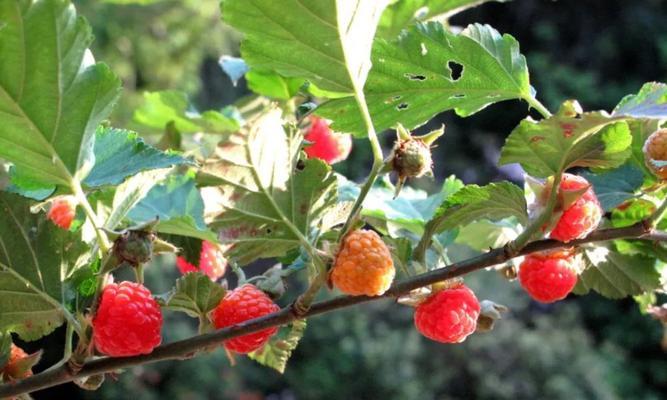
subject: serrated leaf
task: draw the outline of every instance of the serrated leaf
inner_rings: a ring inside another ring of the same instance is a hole
[[[510,182],[498,182],[484,186],[468,185],[447,198],[429,223],[437,226],[436,233],[464,226],[476,221],[484,219],[495,221],[510,217],[515,217],[519,223],[525,226],[528,220],[526,200],[522,189]]]
[[[367,1],[355,0],[322,0],[317,2],[298,0],[275,1],[271,0],[223,0],[222,5],[222,14],[225,21],[245,35],[241,48],[242,55],[250,67],[268,71],[274,71],[283,76],[308,79],[322,89],[331,91],[353,93],[355,87],[363,88],[370,65],[370,51],[377,23],[388,0]]]
[[[175,91],[164,91],[160,92],[145,92],[143,105],[135,111],[134,120],[142,125],[159,130],[164,130],[170,122],[180,133],[195,133],[200,132],[216,134],[232,132],[238,130],[242,122],[237,110],[232,107],[227,107],[220,112],[211,110],[200,113],[190,106],[187,96],[183,93]]]
[[[629,95],[623,98],[613,111],[613,115],[626,116],[630,116],[636,118],[663,119],[667,118],[667,87],[664,83],[652,82],[644,84],[637,94]]]
[[[122,129],[99,127],[96,133],[95,146],[95,165],[84,181],[87,186],[94,187],[106,185],[118,185],[126,178],[142,171],[170,167],[175,165],[194,164],[193,160],[188,160],[178,153],[169,151],[163,152],[147,144],[134,132]]]
[[[527,173],[535,177],[544,178],[572,167],[612,168],[620,165],[630,156],[632,139],[628,125],[623,121],[617,121],[619,117],[611,117],[605,112],[591,112],[575,116],[558,114],[538,122],[528,118],[523,120],[510,134],[501,152],[499,164],[519,163]]]
[[[503,2],[508,0],[399,0],[393,2],[383,13],[378,26],[377,36],[384,38],[391,39],[395,37],[405,28],[414,23],[434,19],[441,21],[446,21],[454,15],[458,13],[487,2],[494,1]]]
[[[502,35],[488,25],[471,25],[459,34],[452,33],[438,22],[415,25],[402,34],[397,41],[376,40],[372,54],[373,68],[369,74],[364,91],[375,129],[381,131],[400,123],[409,129],[422,125],[438,113],[454,109],[459,116],[469,116],[491,104],[509,99],[528,99],[533,96],[529,81],[528,71],[524,56],[520,54],[518,42],[509,35]],[[334,121],[332,128],[338,131],[353,133],[362,137],[365,133],[365,128],[354,98],[345,97],[332,100],[322,105],[315,113]]]
[[[274,369],[280,373],[284,373],[289,358],[303,336],[306,328],[306,320],[296,320],[291,323],[289,330],[284,329],[276,335],[271,338],[268,343],[258,350],[248,354],[248,357],[254,360],[260,364]]]
[[[336,218],[327,218],[329,211],[334,209],[337,198],[336,179],[328,165],[317,159],[297,160],[302,139],[297,130],[291,128],[286,132],[282,125],[281,110],[271,109],[218,146],[215,157],[209,160],[202,168],[198,179],[201,184],[218,187],[218,197],[215,201],[222,210],[211,222],[211,227],[217,231],[221,242],[234,245],[225,255],[242,264],[246,264],[258,258],[277,257],[298,246],[302,243],[299,235],[309,238],[313,229],[328,231],[331,227],[324,224],[338,224]]]
[[[216,242],[216,236],[206,225],[203,218],[204,204],[200,193],[197,189],[193,177],[189,175],[170,175],[166,181],[152,188],[144,198],[129,211],[127,217],[136,224],[147,223],[159,219],[156,229],[158,232],[192,237]]]
[[[609,211],[626,201],[635,197],[635,193],[642,185],[644,179],[642,171],[630,164],[626,164],[618,168],[607,172],[598,174],[590,172],[583,172],[581,175],[589,181],[593,186],[594,191],[601,205],[605,211]]]
[[[23,340],[35,340],[50,333],[63,323],[65,313],[62,282],[79,262],[79,257],[86,253],[86,247],[77,239],[76,235],[57,227],[41,215],[30,213],[30,204],[19,196],[0,192],[0,331],[16,332]]]
[[[176,281],[176,285],[174,289],[167,299],[165,307],[174,310],[183,312],[192,317],[197,318],[206,318],[207,314],[214,309],[225,295],[226,291],[222,286],[214,282],[206,275],[200,272],[192,272],[184,275]]]
[[[574,293],[581,295],[585,294],[592,290],[608,298],[621,298],[639,294],[653,290],[660,286],[660,275],[656,269],[656,259],[642,255],[624,255],[616,252],[607,247],[600,246],[584,250],[584,258],[588,266],[580,275]]]
[[[168,168],[155,170],[145,171],[137,174],[131,177],[117,187],[114,193],[111,211],[108,216],[104,225],[108,229],[115,229],[127,215],[133,207],[141,201],[157,183],[162,182],[169,172]]]
[[[58,0],[31,1],[3,0],[0,6],[0,45],[0,115],[2,119],[0,126],[0,157],[13,163],[23,174],[42,184],[70,185],[73,177],[83,179],[91,169],[94,161],[93,150],[95,128],[107,116],[119,95],[120,82],[105,64],[95,64],[87,48],[92,40],[91,30],[85,20],[77,17],[75,9],[69,2]]]

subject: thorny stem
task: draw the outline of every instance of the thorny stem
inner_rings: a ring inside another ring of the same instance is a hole
[[[55,369],[43,372],[25,379],[0,385],[0,398],[12,396],[54,386],[77,379],[130,367],[159,361],[189,358],[199,350],[220,344],[224,340],[254,332],[271,327],[283,325],[297,319],[317,315],[363,303],[389,298],[396,298],[418,288],[450,279],[505,262],[515,257],[536,252],[580,245],[590,243],[625,238],[630,238],[654,241],[667,241],[667,232],[657,232],[652,230],[648,221],[642,221],[629,227],[597,230],[584,239],[575,240],[566,244],[552,239],[540,240],[529,243],[516,254],[510,254],[505,247],[494,249],[481,255],[412,277],[395,284],[384,295],[375,297],[361,296],[342,296],[316,303],[302,316],[297,316],[291,307],[286,307],[274,313],[233,326],[157,347],[151,354],[120,358],[103,357],[86,362],[78,372],[74,372],[65,365]]]

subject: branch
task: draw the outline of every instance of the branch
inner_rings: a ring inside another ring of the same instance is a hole
[[[85,363],[79,372],[72,372],[67,365],[46,371],[22,380],[8,383],[0,386],[0,398],[13,396],[62,384],[80,378],[114,371],[118,369],[167,360],[192,358],[199,350],[212,346],[219,345],[222,341],[271,327],[283,325],[299,318],[290,305],[277,312],[230,327],[157,347],[151,354],[120,358],[103,357]],[[651,229],[649,221],[643,221],[629,227],[597,230],[584,239],[576,240],[566,244],[551,239],[534,241],[528,244],[516,254],[511,254],[505,247],[495,249],[470,259],[455,263],[445,268],[435,270],[407,279],[392,286],[384,295],[375,297],[361,296],[342,296],[316,303],[302,316],[303,318],[317,315],[363,303],[382,299],[398,297],[418,288],[466,274],[505,262],[515,257],[535,252],[579,245],[587,243],[626,238],[630,238],[657,241],[667,241],[667,232],[656,232]]]

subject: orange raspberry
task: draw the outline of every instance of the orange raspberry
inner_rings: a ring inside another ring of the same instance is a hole
[[[369,230],[356,230],[347,235],[344,240],[342,247],[338,253],[330,277],[333,284],[344,293],[351,295],[360,295],[375,296],[382,295],[390,286],[395,275],[395,270],[389,249],[376,232]]]
[[[645,158],[645,164],[657,177],[663,180],[667,179],[667,129],[659,129],[650,135],[647,139],[644,144],[643,150]]]

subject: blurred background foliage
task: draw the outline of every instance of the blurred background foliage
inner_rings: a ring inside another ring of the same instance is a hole
[[[459,346],[438,345],[418,336],[412,326],[411,309],[381,302],[311,319],[306,334],[283,376],[240,356],[232,368],[222,350],[184,362],[168,362],[127,370],[95,392],[85,393],[72,384],[36,393],[35,398],[146,399],[551,399],[661,399],[667,392],[667,359],[660,346],[661,324],[642,315],[633,300],[610,301],[593,294],[547,306],[533,303],[514,285],[492,272],[474,274],[467,280],[480,296],[509,306],[511,311],[492,333],[474,335]],[[578,98],[585,109],[611,109],[623,95],[637,91],[644,81],[667,81],[667,2],[660,0],[627,1],[623,0],[518,0],[502,3],[490,3],[456,16],[451,24],[486,23],[517,38],[528,61],[532,82],[543,102],[553,110],[566,98]],[[132,121],[133,110],[142,103],[143,92],[170,89],[186,91],[199,110],[218,109],[248,93],[243,79],[235,87],[221,70],[217,60],[223,54],[238,56],[239,36],[220,22],[218,0],[74,0],[80,12],[91,22],[96,38],[92,48],[97,59],[108,63],[124,82],[124,96],[113,117],[113,124],[147,133]],[[465,120],[448,113],[441,115],[419,130],[425,131],[446,123],[447,129],[434,153],[436,178],[414,182],[420,187],[431,190],[452,173],[469,183],[483,183],[501,178],[521,180],[521,173],[514,168],[495,167],[501,143],[526,112],[526,103],[509,102],[491,107]],[[166,291],[177,276],[173,258],[159,258],[149,270],[147,279],[155,292]],[[369,149],[365,142],[357,140],[351,158],[337,169],[352,179],[361,179],[369,167]],[[195,334],[194,322],[170,315],[163,339],[169,341]],[[57,360],[63,332],[39,342],[26,344],[27,349],[46,347],[44,366]],[[393,134],[382,137],[388,150]]]

